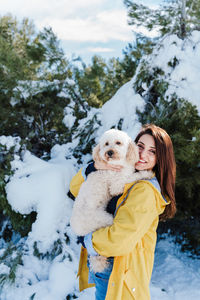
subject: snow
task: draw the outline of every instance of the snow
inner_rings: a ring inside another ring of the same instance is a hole
[[[70,115],[66,115],[63,120],[63,124],[64,123],[66,127],[71,128],[73,126],[76,119],[76,117],[74,117],[69,114]]]
[[[22,214],[29,214],[33,211],[37,212],[37,218],[32,227],[32,232],[28,235],[32,242],[39,241],[38,246],[40,251],[43,252],[47,251],[59,237],[58,233],[62,228],[70,216],[68,212],[71,208],[70,204],[66,201],[66,193],[69,189],[69,183],[73,173],[74,173],[73,167],[70,161],[65,160],[62,165],[51,161],[47,162],[36,157],[27,151],[24,157],[24,160],[21,166],[15,173],[11,181],[8,183],[6,188],[8,201],[14,210]]]
[[[151,55],[148,60],[148,64],[151,69],[158,67],[165,72],[165,80],[168,81],[169,85],[166,95],[167,96],[173,95],[175,92],[179,97],[190,101],[194,105],[196,105],[199,113],[200,113],[199,87],[199,83],[200,49],[200,31],[194,31],[189,38],[184,41],[180,39],[175,35],[165,36],[155,49]],[[175,57],[179,61],[175,68],[170,67],[167,62],[172,62]]]
[[[53,264],[50,269],[49,276],[50,286],[51,286],[50,290],[50,294],[52,298],[52,300],[60,298],[61,299],[62,299],[67,295],[73,292],[74,286],[74,277],[76,276],[74,268],[72,263],[71,263],[67,260],[62,261],[64,262],[59,262],[53,263]]]
[[[1,136],[0,137],[0,144],[5,146],[7,150],[8,150],[13,147],[15,147],[16,151],[18,151],[20,147],[20,141],[21,141],[20,137],[4,136],[5,135]]]
[[[10,268],[6,265],[3,263],[1,263],[0,266],[0,274],[9,274]]]
[[[16,245],[23,245],[22,258],[23,264],[18,267],[16,273],[16,280],[14,285],[6,284],[0,293],[0,300],[27,300],[31,299],[38,300],[64,300],[68,294],[75,294],[79,300],[94,299],[95,288],[91,288],[80,293],[78,289],[77,275],[80,246],[76,242],[76,236],[72,233],[69,223],[73,202],[67,195],[71,178],[76,172],[79,167],[76,160],[72,155],[71,150],[78,145],[78,136],[66,145],[55,145],[51,151],[51,160],[45,161],[36,157],[29,152],[25,152],[23,159],[16,155],[12,163],[14,174],[6,187],[8,201],[15,211],[25,215],[33,211],[37,212],[37,217],[27,238],[15,240]],[[170,236],[166,236],[157,243],[154,268],[150,287],[152,300],[177,300],[200,299],[200,260],[189,257],[188,253],[183,253]],[[173,35],[165,38],[149,59],[149,64],[152,68],[158,66],[170,75],[169,95],[175,92],[181,97],[188,99],[200,109],[199,93],[198,88],[200,57],[200,32],[194,32],[190,39],[185,43]],[[83,127],[95,114],[103,126],[96,128],[95,136],[96,142],[104,131],[117,125],[123,119],[121,129],[127,132],[133,139],[141,127],[136,115],[136,108],[142,109],[145,105],[142,97],[134,92],[133,86],[135,78],[120,88],[110,101],[104,104],[101,109],[91,109],[86,119],[82,119],[79,123],[79,128]],[[1,136],[0,143],[6,146],[7,151],[11,147],[20,147],[20,138]],[[66,109],[66,117],[63,121],[68,127],[72,127],[75,120],[70,109]],[[9,267],[4,263],[0,263],[0,274],[9,274]],[[179,64],[173,70],[168,64],[175,56],[179,60]],[[48,257],[56,244],[60,250],[54,257]],[[83,159],[84,163],[90,160],[91,155],[87,154]],[[34,254],[35,246],[39,252],[38,256]],[[0,250],[0,259],[6,251]],[[66,242],[66,236],[70,238]]]
[[[198,287],[200,283],[200,259],[188,258],[188,253],[181,253],[180,246],[176,245],[175,244],[172,238],[167,238],[167,236],[163,239],[158,242],[156,250],[154,268],[151,283],[151,290],[152,300],[157,300],[159,295],[165,300],[178,300],[182,299],[186,300],[191,299],[200,299],[200,291]]]
[[[116,126],[120,119],[123,119],[122,128],[120,129],[128,133],[130,137],[134,138],[138,132],[141,126],[138,121],[136,113],[136,108],[142,109],[144,105],[144,100],[139,94],[135,94],[133,87],[133,79],[120,88],[112,98],[111,100],[105,103],[100,111],[101,115],[102,126],[99,131],[98,134],[100,137],[104,131],[109,129],[113,126]]]

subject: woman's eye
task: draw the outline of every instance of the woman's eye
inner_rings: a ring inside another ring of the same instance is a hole
[[[143,146],[141,145],[136,145],[141,149],[143,149]]]
[[[116,143],[117,145],[121,145],[121,142],[117,141]]]
[[[150,150],[151,153],[155,155],[156,152],[154,150]]]

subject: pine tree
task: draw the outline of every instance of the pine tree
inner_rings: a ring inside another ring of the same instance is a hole
[[[177,94],[172,96],[171,100],[160,99],[158,104],[146,107],[145,108],[146,113],[142,112],[139,112],[140,120],[143,124],[148,123],[153,123],[165,129],[169,134],[172,140],[174,146],[177,169],[176,197],[178,208],[177,215],[181,217],[198,217],[200,213],[200,184],[199,167],[198,163],[200,160],[199,144],[200,146],[200,117],[196,107],[186,100],[178,98]]]
[[[82,68],[74,67],[73,72],[73,77],[78,86],[81,97],[91,106],[96,108],[100,107],[113,96],[120,87],[131,79],[135,73],[137,67],[143,55],[151,53],[154,42],[150,39],[145,37],[138,34],[136,37],[136,41],[132,44],[130,42],[123,51],[123,56],[121,59],[117,58],[112,58],[107,61],[99,56],[93,56],[92,61],[88,66],[80,59],[82,64]]]
[[[148,7],[129,0],[123,0],[128,9],[129,23],[131,25],[135,25],[138,27],[146,27],[149,31],[153,30],[157,30],[161,37],[168,33],[172,34],[173,33],[177,34],[181,38],[183,39],[194,30],[200,30],[200,0],[171,0],[165,1],[160,7],[156,9],[152,9]]]
[[[10,147],[6,147],[5,145],[0,142],[0,171],[1,169],[0,176],[0,217],[1,221],[7,222],[4,228],[1,232],[0,237],[2,236],[6,242],[10,242],[13,234],[13,230],[20,233],[22,236],[26,236],[30,230],[32,224],[36,217],[36,213],[32,213],[29,215],[24,216],[13,211],[9,203],[8,203],[6,194],[5,187],[9,179],[13,175],[13,171],[11,169],[11,161],[13,161],[15,156],[20,156],[24,149],[21,144],[21,140],[18,137],[12,138],[14,142],[14,146]],[[1,223],[1,228],[3,227]]]
[[[140,120],[142,124],[149,123],[153,123],[165,129],[171,137],[173,142],[177,167],[176,196],[177,206],[178,210],[175,219],[169,222],[159,225],[167,231],[170,227],[173,233],[180,237],[176,240],[184,241],[184,245],[197,252],[199,252],[200,239],[197,233],[200,222],[199,218],[200,208],[200,183],[199,166],[200,156],[199,152],[200,138],[200,117],[196,106],[190,103],[190,97],[184,99],[178,95],[179,87],[183,83],[175,80],[173,74],[182,61],[181,58],[185,48],[193,49],[195,51],[197,40],[193,40],[194,30],[200,30],[199,22],[200,1],[184,1],[186,0],[167,1],[157,9],[152,9],[134,2],[125,0],[129,13],[129,24],[150,30],[158,30],[157,38],[151,40],[154,41],[153,52],[149,55],[143,56],[137,69],[133,84],[135,91],[141,95],[145,102],[145,109],[137,112]],[[165,59],[163,54],[166,46],[169,47],[169,57]],[[183,73],[181,81],[187,81],[187,74],[182,71]],[[162,62],[158,61],[160,57]],[[175,48],[171,47],[173,44]]]
[[[28,19],[24,19],[21,23],[11,16],[5,16],[0,19],[0,103],[1,106],[0,117],[1,126],[0,135],[12,135],[21,137],[27,145],[28,149],[40,156],[45,152],[49,153],[52,145],[59,141],[66,141],[70,138],[66,128],[63,122],[64,114],[64,108],[71,102],[71,97],[67,96],[71,93],[72,86],[70,82],[72,75],[70,64],[65,58],[64,51],[60,48],[58,39],[50,28],[44,28],[41,32],[36,32],[33,24]],[[61,91],[66,91],[66,96],[60,96]]]
[[[91,64],[87,65],[82,62],[82,68],[74,68],[74,79],[77,83],[82,98],[86,100],[90,106],[96,107],[100,107],[108,100],[112,97],[119,87],[123,84],[125,80],[122,67],[119,59],[112,58],[106,63],[105,59],[99,56],[93,56]]]
[[[35,218],[35,213],[25,217],[12,211],[12,210],[6,199],[5,186],[8,179],[12,174],[10,162],[14,159],[14,155],[20,155],[21,151],[29,150],[36,155],[45,159],[49,158],[51,148],[57,143],[66,143],[72,140],[72,132],[75,131],[79,119],[84,118],[87,114],[88,107],[81,98],[77,89],[71,79],[72,76],[71,65],[65,58],[64,52],[60,47],[58,39],[51,29],[44,28],[41,32],[36,32],[33,24],[25,18],[21,23],[11,16],[0,17],[0,104],[1,108],[0,113],[0,123],[1,121],[0,135],[20,137],[21,141],[21,148],[17,153],[15,149],[6,150],[4,145],[0,145],[0,162],[1,166],[0,175],[0,187],[1,191],[0,202],[0,214],[4,219],[8,218],[8,226],[5,232],[5,239],[12,233],[12,229],[18,231],[22,236],[27,235]],[[77,119],[73,128],[68,128],[63,122],[66,107],[70,107],[74,115]]]

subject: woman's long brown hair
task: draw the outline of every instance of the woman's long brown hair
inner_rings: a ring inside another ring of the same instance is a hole
[[[156,147],[156,165],[153,170],[159,183],[161,188],[161,192],[163,196],[167,196],[171,201],[169,205],[167,205],[162,215],[160,215],[160,220],[165,220],[174,216],[176,212],[175,189],[176,170],[176,166],[173,148],[173,145],[171,139],[165,130],[153,124],[145,124],[135,139],[136,144],[142,135],[147,134],[151,135],[154,138]]]

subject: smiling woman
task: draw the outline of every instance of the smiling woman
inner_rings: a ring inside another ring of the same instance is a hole
[[[152,170],[156,164],[156,152],[155,141],[153,137],[149,134],[143,134],[139,139],[137,143],[138,149],[139,147],[139,155],[140,159],[136,164],[135,166],[138,171],[147,170]]]
[[[149,284],[151,276],[153,265],[156,240],[156,232],[159,219],[166,219],[174,216],[176,209],[174,193],[175,177],[175,171],[176,169],[172,143],[170,138],[166,131],[161,128],[151,124],[146,124],[142,129],[137,136],[135,141],[139,149],[139,162],[137,157],[136,167],[138,171],[149,170],[154,170],[151,179],[134,180],[125,184],[123,189],[123,193],[116,196],[110,200],[106,209],[107,213],[113,214],[113,223],[109,226],[105,225],[101,228],[94,231],[81,238],[83,247],[81,251],[79,270],[78,274],[79,278],[80,290],[90,287],[95,283],[96,289],[95,300],[150,300]],[[97,164],[94,156],[95,164],[86,166],[86,171],[80,170],[72,180],[70,187],[71,193],[76,197],[85,176],[92,172],[96,172]],[[101,255],[108,258],[108,267],[101,272],[95,272],[87,262],[89,257]],[[117,170],[110,169],[122,178],[123,166],[121,169]],[[98,167],[100,171],[104,170],[109,168],[109,162],[103,165]],[[102,187],[99,189],[95,188],[95,193],[101,193]],[[119,179],[115,179],[115,186],[119,186]],[[88,211],[84,204],[82,209]],[[98,181],[92,185],[96,187]],[[104,145],[109,147],[109,142]],[[91,193],[88,193],[87,198],[88,199]]]
[[[151,124],[146,124],[148,125],[144,125],[142,129],[136,137],[134,142],[139,146],[140,160],[136,167],[139,170],[143,170],[147,168],[152,169],[155,173],[157,179],[160,185],[161,190],[162,194],[168,197],[171,201],[170,205],[167,206],[164,212],[161,216],[161,219],[165,219],[174,216],[176,211],[175,194],[175,188],[176,166],[175,159],[174,155],[173,146],[171,139],[165,130],[155,125]]]

